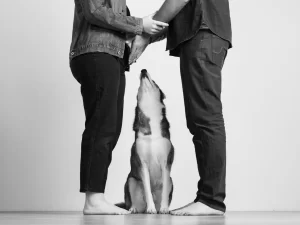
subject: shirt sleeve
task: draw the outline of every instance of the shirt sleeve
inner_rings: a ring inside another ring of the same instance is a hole
[[[154,16],[153,19],[167,23],[171,21],[182,9],[190,0],[165,0],[165,1],[159,10]]]

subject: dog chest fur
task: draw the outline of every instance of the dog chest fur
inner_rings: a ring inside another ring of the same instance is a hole
[[[165,138],[162,137],[153,139],[151,136],[147,136],[138,138],[136,141],[136,145],[137,153],[139,156],[142,164],[146,164],[150,174],[151,180],[160,180],[161,176],[162,167],[166,167],[168,158],[171,148],[171,144],[169,140]]]

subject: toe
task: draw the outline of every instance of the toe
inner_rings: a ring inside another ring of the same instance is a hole
[[[123,211],[122,214],[125,215],[130,214],[130,212],[128,211]]]
[[[184,216],[188,213],[187,212],[180,210],[176,212],[175,211],[175,215],[180,216]]]
[[[179,212],[177,211],[170,211],[170,214],[173,215],[178,216],[179,214]]]

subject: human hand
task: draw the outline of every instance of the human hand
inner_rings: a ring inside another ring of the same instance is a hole
[[[137,35],[134,40],[132,45],[131,52],[129,58],[129,65],[130,65],[138,59],[144,51],[148,45],[150,41],[150,37],[145,35]]]
[[[165,28],[169,26],[168,24],[160,21],[154,20],[153,19],[153,15],[154,17],[155,13],[152,14],[143,18],[143,31],[148,34],[152,35],[156,34]]]
[[[131,49],[132,48],[132,44],[134,40],[136,35],[132,33],[126,33],[126,43],[130,48]]]

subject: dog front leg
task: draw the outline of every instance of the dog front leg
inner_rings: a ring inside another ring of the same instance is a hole
[[[157,213],[153,199],[150,182],[150,178],[149,171],[148,167],[146,163],[142,163],[141,174],[142,181],[144,188],[146,202],[147,206],[146,213],[151,214],[155,214]]]
[[[170,193],[172,186],[171,188],[172,182],[170,176],[170,172],[166,167],[162,168],[162,185],[163,183],[162,191],[161,202],[161,206],[159,212],[161,214],[168,214],[169,212],[169,197]]]

